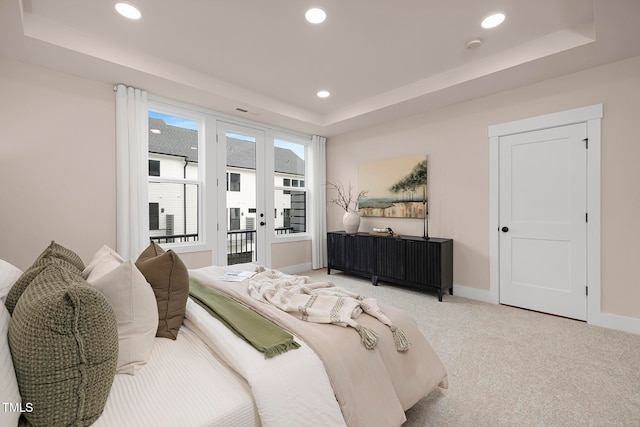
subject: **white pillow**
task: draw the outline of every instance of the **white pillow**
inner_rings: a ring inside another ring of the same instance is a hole
[[[16,267],[9,263],[5,261],[0,259],[0,299],[4,304],[4,301],[11,288],[17,279],[22,275],[22,271]]]
[[[15,373],[7,336],[11,317],[4,304],[0,304],[0,384],[2,384],[2,391],[0,396],[0,400],[4,406],[0,408],[0,427],[14,427],[18,425],[18,421],[21,414],[20,411],[21,398]],[[10,410],[12,404],[15,410]],[[4,405],[8,403],[11,405]]]
[[[87,279],[94,269],[99,262],[105,257],[109,256],[116,260],[121,264],[124,260],[117,252],[106,245],[103,245],[96,253],[93,257],[89,264],[85,266],[85,268],[82,273],[83,278]],[[118,266],[115,264],[114,268]]]
[[[94,267],[87,280],[90,284],[102,292],[109,302],[115,313],[118,327],[119,345],[119,351],[116,373],[124,373],[133,375],[149,361],[154,342],[159,320],[156,298],[152,288],[132,261],[119,262],[109,253],[101,259]]]

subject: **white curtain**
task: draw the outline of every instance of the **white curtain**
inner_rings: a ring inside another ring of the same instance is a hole
[[[326,230],[327,232],[326,218],[326,138],[321,136],[314,135],[312,138],[311,153],[311,161],[313,172],[311,187],[311,205],[313,221],[311,225],[312,241],[312,268],[317,269],[327,267]]]
[[[148,125],[147,92],[120,84],[116,88],[116,208],[117,212],[116,221],[116,250],[123,258],[135,260],[149,242],[148,219]]]

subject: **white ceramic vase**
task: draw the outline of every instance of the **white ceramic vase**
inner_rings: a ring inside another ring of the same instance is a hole
[[[360,222],[360,217],[357,211],[349,210],[343,216],[343,224],[345,231],[349,234],[353,234],[357,233],[359,228]]]

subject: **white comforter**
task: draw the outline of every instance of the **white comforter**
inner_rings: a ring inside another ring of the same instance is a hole
[[[189,299],[186,307],[185,325],[196,332],[216,353],[249,383],[254,397],[262,425],[266,427],[297,426],[346,426],[322,362],[315,353],[302,340],[295,338],[301,347],[269,359],[238,337],[219,321],[210,315],[201,307]]]
[[[246,382],[215,357],[205,343],[190,328],[182,326],[176,341],[164,338],[156,338],[149,363],[134,375],[116,374],[104,412],[92,427],[174,427],[178,426],[201,427],[260,426],[260,422],[253,398]]]

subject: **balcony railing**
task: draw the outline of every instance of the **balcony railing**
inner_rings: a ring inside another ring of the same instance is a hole
[[[197,233],[193,234],[168,235],[160,236],[151,236],[149,240],[159,243],[177,243],[190,242],[194,242],[198,241],[198,236],[200,236]]]
[[[257,261],[257,253],[255,249],[255,244],[256,230],[231,230],[227,232],[227,261],[228,265]]]
[[[256,240],[256,230],[231,230],[227,232],[227,261],[228,265],[257,261],[257,255],[255,242]],[[197,234],[190,234],[155,236],[150,237],[150,240],[159,243],[173,243],[196,242],[199,240],[199,235]],[[293,232],[293,227],[280,227],[275,229],[276,235],[289,234]]]

